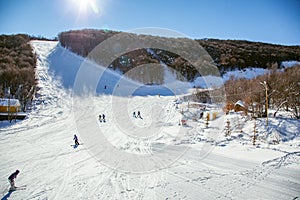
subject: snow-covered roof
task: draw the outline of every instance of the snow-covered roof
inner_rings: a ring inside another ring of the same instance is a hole
[[[234,106],[238,105],[245,108],[245,106],[243,102],[244,101],[238,100],[234,105]]]
[[[18,99],[14,99],[0,98],[0,106],[9,106],[7,105],[14,106],[20,106],[20,103]]]

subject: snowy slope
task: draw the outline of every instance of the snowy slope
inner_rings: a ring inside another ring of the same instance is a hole
[[[264,132],[271,133],[265,127],[263,119],[256,122],[259,136],[258,146],[252,146],[251,141],[254,121],[233,113],[225,117],[216,106],[206,105],[205,113],[219,112],[218,118],[210,122],[207,128],[204,120],[191,120],[200,109],[188,108],[187,102],[180,103],[178,109],[174,101],[179,97],[170,95],[162,96],[150,96],[144,95],[158,90],[154,87],[139,90],[132,96],[126,96],[131,89],[126,83],[135,87],[139,84],[126,79],[121,86],[123,91],[113,90],[122,77],[109,71],[102,76],[103,83],[110,86],[106,89],[97,86],[99,95],[75,97],[71,95],[70,89],[75,80],[76,73],[84,60],[80,57],[61,47],[56,42],[32,41],[31,43],[38,55],[37,76],[41,90],[39,91],[40,97],[26,120],[8,125],[4,122],[0,122],[0,150],[1,154],[0,183],[2,199],[218,199],[293,199],[300,196],[300,157],[299,122],[294,120],[270,119],[271,129],[280,133],[285,132],[284,142],[274,146],[264,141],[269,136],[264,136]],[[7,177],[17,169],[21,171],[16,180],[16,186],[26,185],[26,189],[9,193]],[[227,119],[231,121],[232,133],[230,137],[224,137],[224,129]],[[79,135],[79,141],[84,144],[74,148],[72,138],[75,133]],[[98,114],[106,113],[107,123],[98,122]],[[141,110],[142,119],[132,117],[132,111]],[[183,118],[189,119],[187,126],[178,126],[179,120]],[[243,131],[242,137],[239,128]],[[101,66],[96,68],[102,70]]]

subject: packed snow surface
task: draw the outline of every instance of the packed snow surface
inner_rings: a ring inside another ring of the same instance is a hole
[[[36,73],[39,81],[39,94],[25,120],[11,123],[0,121],[0,182],[2,199],[151,199],[300,199],[300,159],[299,120],[292,119],[285,113],[280,113],[278,118],[270,118],[268,128],[264,119],[252,120],[247,116],[236,113],[223,114],[221,109],[217,105],[199,104],[181,100],[183,93],[188,91],[186,84],[180,84],[181,94],[175,89],[170,90],[159,86],[143,86],[130,80],[124,79],[118,74],[100,67],[96,68],[102,75],[94,95],[77,95],[71,88],[77,80],[76,75],[84,59],[61,47],[57,42],[41,41],[32,41],[31,43],[38,57]],[[8,176],[17,169],[21,170],[16,180],[16,186],[26,185],[26,189],[9,192]],[[74,148],[73,134],[78,134],[80,145]],[[106,114],[106,123],[98,121],[98,114]],[[256,127],[257,138],[256,145],[252,145],[253,131]],[[141,118],[131,116],[137,111],[141,111]],[[208,114],[217,118],[207,122],[206,118]],[[186,125],[182,125],[182,119],[187,120]],[[205,115],[199,120],[202,111]]]

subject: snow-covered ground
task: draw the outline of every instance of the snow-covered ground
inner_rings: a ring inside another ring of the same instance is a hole
[[[264,119],[252,120],[247,116],[236,113],[223,114],[220,108],[214,105],[197,105],[191,102],[179,102],[180,95],[163,95],[166,90],[158,86],[142,88],[127,96],[130,83],[136,88],[140,88],[139,84],[124,80],[124,84],[118,86],[122,77],[116,73],[104,71],[97,87],[98,95],[76,97],[70,90],[76,79],[76,74],[84,60],[80,57],[63,48],[57,42],[34,41],[30,42],[38,55],[37,76],[39,80],[40,96],[25,120],[12,123],[0,122],[0,150],[1,154],[0,183],[2,199],[205,199],[300,199],[300,125],[299,120],[292,119],[285,113],[279,113],[277,119],[270,116],[268,128]],[[15,182],[17,186],[26,185],[26,189],[10,193],[7,177],[17,169],[21,170]],[[72,147],[74,134],[78,134],[81,145],[76,148]],[[99,122],[98,115],[104,112],[106,116],[107,122]],[[217,116],[215,120],[210,120],[207,126],[205,118],[208,114]],[[255,125],[257,134],[256,145],[251,144]],[[133,117],[132,112],[140,110],[143,119]],[[181,119],[187,119],[187,125],[179,125]],[[204,114],[203,119],[197,119],[202,110]],[[160,95],[152,95],[160,88]],[[229,129],[230,135],[224,136]],[[102,87],[107,83],[107,88]],[[103,70],[100,66],[98,70]]]

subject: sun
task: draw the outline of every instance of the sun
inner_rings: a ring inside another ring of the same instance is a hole
[[[75,0],[71,1],[77,6],[75,7],[78,7],[80,13],[84,13],[89,11],[89,9],[93,9],[91,10],[96,14],[100,13],[99,12],[99,8],[98,8],[96,0]]]
[[[75,0],[78,2],[78,6],[81,8],[87,9],[85,8],[89,5],[89,1],[91,0]]]

